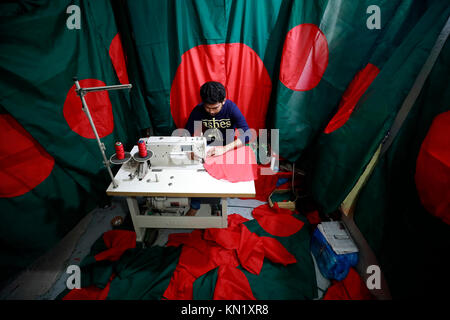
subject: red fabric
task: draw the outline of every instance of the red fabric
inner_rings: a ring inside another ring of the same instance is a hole
[[[293,212],[291,210],[279,208],[276,202],[272,208],[267,204],[262,205],[254,209],[252,213],[253,216],[264,230],[274,236],[287,237],[292,235],[296,233],[303,227],[304,223],[297,219],[292,216]]]
[[[242,271],[235,267],[227,265],[219,266],[218,277],[215,288],[213,299],[216,300],[256,300],[252,293],[250,285],[247,278]]]
[[[310,212],[309,212],[305,214],[306,217],[309,223],[313,226],[317,225],[317,224],[321,223],[321,219],[317,210],[315,210]]]
[[[250,232],[244,225],[241,229],[240,245],[237,253],[240,265],[248,271],[254,274],[259,274],[261,270],[263,263],[265,253],[264,251],[262,239],[254,233]]]
[[[136,235],[134,231],[120,230],[111,230],[104,233],[102,238],[103,238],[104,243],[108,249],[95,255],[94,257],[96,261],[102,261],[104,260],[115,261],[119,260],[123,253],[128,249],[135,248],[136,246]],[[93,285],[85,288],[71,290],[62,300],[105,300],[109,292],[111,282],[116,274],[112,274],[106,287],[102,289]]]
[[[103,234],[103,240],[105,244],[109,249],[98,254],[94,256],[95,260],[98,261],[104,260],[115,261],[119,260],[123,253],[128,249],[135,248],[136,246],[136,234],[134,231],[120,230],[111,230]]]
[[[102,289],[97,287],[93,285],[85,288],[71,290],[68,294],[63,297],[62,300],[106,300],[106,298],[109,292],[110,288],[111,281],[112,281],[115,275],[114,274],[110,277],[109,281],[106,286]]]
[[[267,202],[270,195],[276,188],[282,189],[286,189],[290,188],[290,182],[287,182],[277,187],[276,186],[278,179],[283,178],[292,178],[292,172],[275,172],[277,173],[271,171],[269,165],[258,165],[257,170],[257,177],[255,181],[255,192],[256,194],[254,199]],[[262,174],[264,173],[270,172],[274,174]]]
[[[428,212],[444,221],[445,223],[450,224],[450,110],[436,116],[421,146],[416,164],[415,181],[416,186],[421,203]]]
[[[323,298],[325,300],[371,300],[372,296],[364,283],[357,272],[351,267],[347,276],[344,280],[340,281],[333,281],[333,283],[328,289],[326,293]]]
[[[211,241],[204,240],[202,237],[202,230],[195,230],[187,236],[184,237],[179,234],[175,234],[176,239],[175,243],[179,244],[180,239],[185,241],[180,256],[178,263],[168,287],[163,296],[168,299],[173,300],[192,300],[193,296],[193,283],[197,278],[218,266],[218,262],[230,264],[234,266],[238,265],[237,257],[233,256],[233,251],[227,250]],[[168,246],[174,243],[171,239],[172,233],[169,237]],[[218,256],[222,254],[226,257],[225,258]],[[232,214],[228,219],[233,219]]]
[[[211,228],[204,230],[196,230],[189,234],[170,234],[167,245],[183,245],[179,261],[168,287],[163,296],[168,299],[174,299],[191,300],[193,293],[193,283],[198,277],[219,266],[222,268],[219,272],[217,283],[219,287],[215,293],[215,298],[222,299],[234,299],[239,296],[252,298],[251,290],[248,285],[248,281],[244,281],[236,268],[238,265],[255,274],[259,274],[265,257],[274,262],[286,265],[297,261],[276,239],[268,240],[264,237],[260,237],[250,231],[242,223],[248,220],[236,214],[228,215],[228,228],[222,229]],[[235,293],[227,296],[232,287]],[[234,284],[229,283],[233,278]]]
[[[249,146],[244,146],[225,153],[224,155],[209,157],[205,159],[204,167],[210,175],[217,179],[223,179],[231,182],[252,181],[257,177],[257,166],[255,156],[253,151]]]
[[[274,263],[278,263],[284,265],[292,264],[297,262],[296,257],[289,253],[286,249],[279,241],[273,238],[267,237],[261,237],[262,241],[262,245],[264,250],[264,256]]]
[[[290,30],[286,36],[283,49],[280,67],[280,73],[279,80],[288,88],[297,91],[305,91],[310,90],[317,86],[321,79],[328,65],[328,45],[326,37],[320,29],[314,24],[307,23],[298,25]]]
[[[265,128],[265,121],[272,85],[270,77],[261,59],[254,50],[242,43],[222,43],[218,44],[200,45],[190,49],[182,55],[180,64],[177,69],[171,88],[170,97],[171,114],[177,127],[184,128],[191,111],[201,100],[199,92],[200,86],[209,81],[219,81],[225,86],[227,93],[227,98],[235,102],[248,122],[249,127],[256,130]]]
[[[85,99],[100,139],[112,133],[114,128],[114,120],[111,101],[110,102],[108,91],[99,91],[86,94]],[[63,114],[67,123],[72,130],[79,135],[85,138],[92,139],[96,138],[88,118],[82,109],[82,104],[80,98],[76,93],[76,86],[74,84],[67,93],[63,108]],[[95,79],[84,79],[79,81],[81,88],[106,86],[105,82]]]
[[[54,158],[46,152],[42,146],[9,114],[0,114],[0,127],[2,131],[0,138],[0,198],[9,198],[22,195],[33,189],[46,179],[52,171],[55,163]]]
[[[327,134],[332,132],[343,126],[350,117],[357,103],[376,77],[380,70],[375,65],[368,63],[365,68],[358,72],[355,76],[350,84],[342,96],[337,112],[334,116],[330,121],[324,131]]]
[[[113,39],[110,45],[109,50],[109,54],[113,65],[119,80],[121,84],[129,84],[128,73],[127,75],[126,58],[123,48],[119,32]]]

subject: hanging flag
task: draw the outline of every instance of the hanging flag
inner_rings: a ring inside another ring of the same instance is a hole
[[[78,223],[83,216],[93,209],[99,199],[106,199],[105,190],[110,182],[98,145],[87,117],[82,110],[81,99],[76,94],[72,77],[77,76],[82,87],[113,85],[128,82],[125,58],[109,1],[39,1],[30,6],[26,1],[0,4],[0,105],[2,112],[0,120],[6,130],[1,135],[2,164],[0,187],[1,217],[4,222],[0,238],[4,248],[0,256],[1,267],[10,270],[20,270],[53,245]],[[107,158],[114,153],[114,143],[118,140],[129,146],[138,138],[142,115],[146,115],[145,106],[130,104],[129,93],[122,91],[108,92],[87,93],[86,100],[99,135],[106,147]]]
[[[437,1],[418,17],[413,30],[396,27],[401,31],[393,37],[399,39],[402,34],[404,38],[399,47],[391,49],[392,55],[384,58],[387,60],[381,60],[381,53],[377,51],[373,55],[380,67],[380,71],[371,84],[359,100],[348,120],[336,130],[324,133],[319,138],[313,147],[311,157],[314,163],[311,173],[310,179],[313,196],[320,205],[325,213],[329,213],[337,209],[356,183],[389,129],[398,111],[411,88],[450,12],[450,6],[444,1]],[[409,6],[410,13],[416,12],[419,7]],[[411,21],[402,20],[403,25],[411,25]],[[392,35],[385,34],[388,40],[392,41]],[[417,34],[425,35],[417,38]],[[374,78],[374,74],[369,77]]]

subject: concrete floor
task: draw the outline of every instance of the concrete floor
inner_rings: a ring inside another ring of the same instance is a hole
[[[65,238],[46,254],[41,257],[0,292],[0,300],[54,300],[60,293],[66,289],[66,281],[69,276],[66,272],[68,265],[78,265],[89,252],[92,245],[104,232],[112,229],[111,220],[117,216],[126,217],[128,210],[125,198],[112,198],[112,205],[104,209],[98,208],[89,213]],[[251,213],[254,208],[264,203],[256,200],[245,200],[230,198],[228,202],[228,214],[237,213],[248,219],[253,219]],[[189,232],[193,229],[160,229],[153,245],[164,245],[167,241],[169,233]],[[323,293],[329,286],[329,280],[323,277],[317,267],[315,260],[316,274],[318,286],[318,298],[322,297]]]

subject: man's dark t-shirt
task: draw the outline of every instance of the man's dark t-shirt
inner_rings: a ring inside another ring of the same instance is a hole
[[[193,137],[194,135],[194,121],[201,121],[201,129],[207,139],[208,143],[220,140],[220,136],[224,140],[226,144],[234,141],[234,129],[242,129],[245,133],[249,128],[244,116],[242,114],[237,105],[230,100],[226,100],[220,112],[213,116],[212,116],[204,109],[203,102],[199,104],[192,110],[185,127]],[[249,137],[243,136],[238,137],[245,143],[249,142]],[[222,142],[216,143],[214,144],[223,144]],[[218,134],[219,131],[222,135]],[[228,129],[233,129],[227,131]]]

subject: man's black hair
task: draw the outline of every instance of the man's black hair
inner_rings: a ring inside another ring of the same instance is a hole
[[[226,92],[225,88],[221,83],[213,81],[210,81],[203,84],[200,89],[200,95],[202,99],[203,103],[210,104],[214,104],[220,102],[224,100],[226,96]]]

